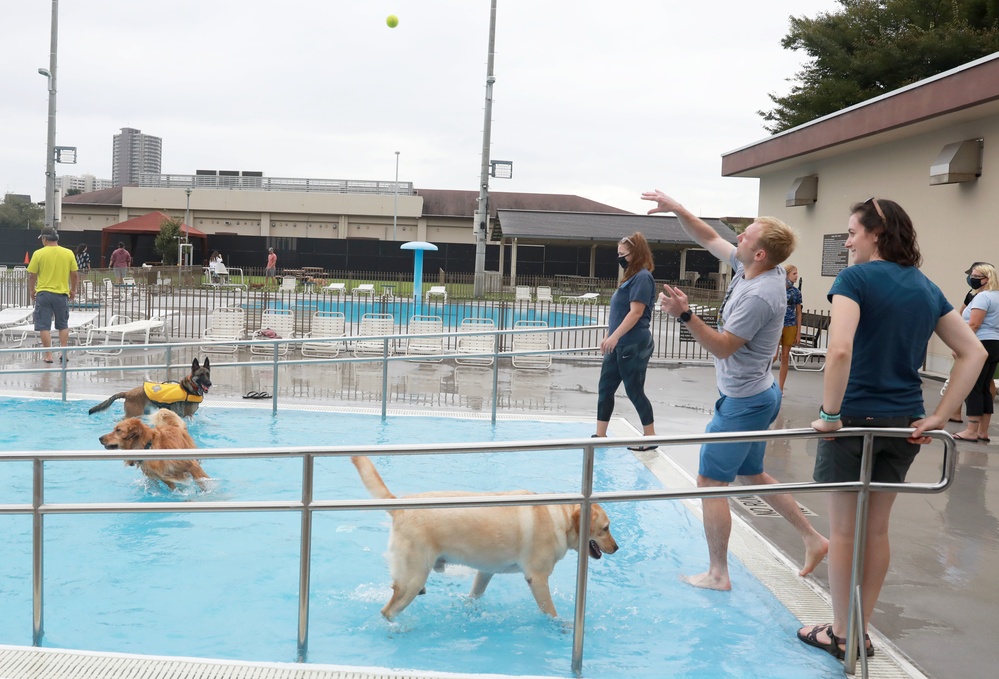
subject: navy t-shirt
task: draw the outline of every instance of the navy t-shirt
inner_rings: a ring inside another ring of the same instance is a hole
[[[631,301],[639,301],[645,305],[642,315],[630,331],[619,339],[618,345],[626,345],[634,342],[649,334],[652,311],[652,307],[656,296],[656,286],[652,274],[646,269],[642,269],[629,279],[623,282],[611,298],[608,319],[608,335],[613,333],[620,325],[629,312]]]
[[[831,302],[834,295],[842,295],[858,303],[861,313],[853,344],[852,364],[841,412],[849,417],[893,417],[923,415],[922,381],[918,372],[923,363],[928,342],[940,318],[953,309],[941,292],[918,268],[884,261],[873,261],[848,267],[839,273],[828,295]]]

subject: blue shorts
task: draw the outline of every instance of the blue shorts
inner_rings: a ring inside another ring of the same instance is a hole
[[[706,433],[735,432],[765,430],[775,421],[781,405],[781,393],[776,383],[758,395],[741,398],[722,396],[716,401],[714,415],[706,429]],[[752,476],[764,472],[763,462],[766,445],[766,441],[731,443],[710,443],[702,445],[700,456],[699,475],[721,482],[733,482],[737,476]]]
[[[40,290],[36,295],[33,319],[35,331],[51,331],[54,318],[56,330],[64,330],[68,328],[69,311],[68,306],[68,296]]]

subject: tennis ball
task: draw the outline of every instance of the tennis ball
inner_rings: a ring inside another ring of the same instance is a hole
[[[397,26],[399,22],[397,16],[393,15],[389,15],[386,20],[387,27],[393,28]]]

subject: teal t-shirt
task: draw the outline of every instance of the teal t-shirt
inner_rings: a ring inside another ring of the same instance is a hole
[[[630,344],[648,336],[650,331],[651,311],[656,295],[655,281],[651,273],[646,269],[642,269],[622,284],[615,292],[611,299],[608,317],[608,334],[613,333],[629,313],[631,301],[639,301],[645,305],[644,311],[635,326],[619,339],[618,344],[622,346]]]
[[[941,292],[918,268],[884,261],[873,261],[846,268],[836,277],[828,296],[831,302],[834,295],[847,297],[859,304],[861,313],[853,344],[852,364],[841,412],[849,417],[893,417],[923,415],[922,380],[918,372],[925,359],[927,344],[940,318],[954,309]]]

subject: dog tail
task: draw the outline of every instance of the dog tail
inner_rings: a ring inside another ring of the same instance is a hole
[[[352,456],[351,461],[357,469],[364,485],[371,495],[377,499],[393,499],[396,497],[387,487],[371,461],[367,456]]]
[[[107,409],[117,400],[126,398],[128,392],[120,392],[115,394],[106,400],[97,405],[96,405],[89,409],[88,414],[93,414]]]

